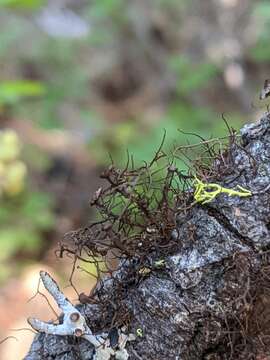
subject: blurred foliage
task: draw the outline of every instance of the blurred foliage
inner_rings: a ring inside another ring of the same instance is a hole
[[[25,163],[20,160],[22,147],[19,139],[16,133],[12,130],[7,129],[0,132],[0,194],[2,195],[0,199],[0,245],[1,249],[0,256],[0,283],[12,272],[13,268],[10,263],[13,256],[19,253],[25,254],[29,253],[36,253],[42,244],[42,232],[51,229],[54,223],[54,217],[52,211],[52,200],[47,194],[40,192],[33,192],[30,188],[29,184],[25,188],[26,167]]]
[[[43,95],[45,93],[45,89],[44,85],[39,82],[27,81],[23,80],[21,81],[15,81],[1,82],[0,85],[0,105],[7,104],[11,105],[17,103],[21,98],[26,97],[31,97]]]
[[[269,43],[270,21],[270,2],[262,0],[264,1],[259,1],[253,9],[255,17],[258,19],[258,29],[255,30],[259,32],[259,37],[257,42],[255,46],[251,50],[251,55],[254,60],[258,62],[266,62],[270,60],[270,52]]]
[[[0,282],[4,280],[7,276],[16,271],[17,267],[13,267],[12,257],[21,255],[21,263],[23,263],[23,258],[26,257],[32,256],[39,253],[41,247],[44,246],[42,242],[44,232],[52,229],[54,222],[54,216],[52,210],[52,200],[49,195],[41,192],[34,192],[27,188],[23,194],[15,198],[6,198],[1,200],[0,207],[0,222],[1,226],[0,231],[0,244],[1,248],[0,257]]]
[[[117,16],[119,20],[118,16],[121,16],[124,12],[123,10],[125,6],[125,1],[123,0],[104,0],[102,1],[97,1],[90,7],[89,8],[89,13],[96,18],[100,18],[104,19],[113,17]]]
[[[23,191],[24,185],[24,181],[27,171],[26,166],[19,158],[21,147],[17,134],[12,130],[6,130],[0,132],[0,193],[9,196],[15,196]]]
[[[177,89],[180,95],[181,94],[189,95],[193,92],[203,88],[204,86],[209,85],[209,83],[218,73],[218,68],[214,64],[210,63],[206,63],[192,64],[191,60],[186,56],[178,57],[180,56],[175,56],[170,59],[169,65],[179,80],[177,84]]]
[[[149,162],[161,142],[164,132],[166,136],[164,147],[167,152],[176,145],[198,143],[198,137],[186,133],[197,133],[203,138],[223,136],[228,133],[215,102],[207,92],[217,92],[221,89],[220,98],[230,90],[230,95],[223,101],[224,108],[228,108],[228,123],[238,129],[245,116],[238,111],[231,112],[230,106],[236,95],[224,83],[224,70],[229,58],[216,63],[207,53],[207,45],[203,50],[200,41],[201,36],[207,44],[207,31],[203,31],[192,40],[192,27],[182,28],[184,21],[196,7],[200,10],[200,0],[191,5],[187,0],[153,0],[141,3],[142,10],[138,12],[139,2],[128,2],[123,0],[85,1],[70,1],[71,7],[89,26],[89,34],[81,38],[64,38],[51,36],[38,26],[38,16],[47,4],[46,0],[0,0],[0,20],[2,27],[0,34],[0,116],[27,120],[46,133],[58,129],[75,134],[79,133],[89,151],[89,156],[101,166],[110,162],[109,153],[117,166],[124,166],[131,155],[136,165],[142,165],[143,160]],[[12,271],[8,264],[21,253],[38,253],[42,247],[43,234],[53,228],[56,215],[53,209],[53,195],[46,194],[41,190],[30,191],[34,180],[29,170],[23,192],[14,197],[2,196],[0,207],[0,262],[4,262],[0,269],[1,276]],[[117,76],[119,62],[128,63],[134,60],[134,69],[144,72],[141,76],[145,84],[152,82],[154,72],[148,76],[149,69],[157,67],[155,77],[160,76],[160,82],[166,82],[165,72],[174,81],[173,88],[168,87],[168,99],[160,101],[162,110],[158,114],[144,116],[148,109],[138,107],[138,113],[118,121],[110,117],[110,111],[104,112],[98,110],[103,107],[121,108],[122,104],[106,102],[102,97],[97,79],[112,78],[115,72]],[[262,63],[266,66],[270,59],[270,49],[268,45],[270,26],[270,3],[264,0],[251,3],[250,12],[258,20],[258,39],[255,45],[240,51],[242,58],[234,60],[244,64],[250,62],[254,69]],[[27,163],[42,176],[51,165],[51,156],[27,143],[21,154],[23,163]],[[21,150],[13,146],[6,147],[0,138],[0,157],[18,157]],[[11,171],[10,179],[23,178],[21,165]],[[7,168],[0,163],[0,177],[7,176]],[[179,160],[176,166],[186,171],[187,165]],[[58,1],[50,3],[57,7]],[[148,20],[148,13],[154,17]],[[142,19],[145,9],[147,15]],[[211,34],[216,34],[213,27]]]
[[[0,6],[4,6],[13,8],[28,9],[34,9],[39,7],[45,3],[45,0],[0,0]]]
[[[5,129],[4,131],[0,132],[0,161],[3,163],[7,163],[16,160],[16,159],[20,154],[21,149],[21,145],[20,143],[17,135],[13,130]]]

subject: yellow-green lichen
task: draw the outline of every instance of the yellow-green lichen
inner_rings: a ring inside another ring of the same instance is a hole
[[[199,179],[195,176],[194,183],[195,190],[194,192],[194,196],[195,202],[205,204],[210,202],[216,198],[216,196],[222,193],[231,196],[247,197],[252,195],[251,191],[246,189],[239,185],[234,189],[225,188],[218,184],[214,183],[204,183]]]

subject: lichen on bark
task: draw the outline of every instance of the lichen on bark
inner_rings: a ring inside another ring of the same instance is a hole
[[[140,328],[142,336],[137,336],[136,341],[126,344],[130,359],[219,360],[232,359],[252,359],[270,355],[269,329],[270,281],[269,251],[270,247],[270,190],[268,186],[270,182],[270,114],[266,113],[258,123],[246,125],[241,131],[241,141],[231,141],[227,148],[212,162],[210,179],[227,188],[233,188],[239,185],[252,192],[252,196],[243,198],[221,194],[208,204],[203,205],[194,203],[190,187],[184,190],[184,195],[179,199],[171,220],[172,213],[165,212],[170,218],[169,227],[170,233],[157,231],[162,228],[163,218],[156,216],[156,225],[150,213],[145,234],[149,234],[148,243],[152,236],[155,246],[147,248],[145,253],[141,250],[144,239],[130,245],[119,239],[114,242],[114,247],[120,251],[120,265],[116,271],[99,282],[91,296],[78,306],[94,332],[109,330],[111,326],[127,325],[130,333],[136,333]],[[38,334],[25,360],[52,359],[62,360],[93,359],[94,348],[88,342],[68,337]],[[89,241],[92,229],[86,229],[73,235],[78,244],[88,245],[94,252],[105,251],[99,244]],[[127,199],[132,200],[130,187],[117,188],[118,193],[125,194]],[[155,238],[155,228],[160,238],[165,237],[167,242]],[[162,261],[162,266],[153,266],[156,261]],[[147,209],[141,208],[148,220]],[[175,218],[175,229],[170,228]],[[96,194],[96,203],[100,194]],[[143,271],[146,267],[151,270]]]

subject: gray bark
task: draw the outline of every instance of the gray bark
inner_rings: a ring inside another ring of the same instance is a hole
[[[246,125],[242,130],[242,146],[232,145],[227,161],[233,170],[224,175],[221,185],[230,188],[240,185],[252,191],[254,195],[247,197],[230,196],[223,194],[219,195],[210,203],[193,207],[185,214],[178,214],[177,227],[172,236],[179,244],[178,251],[164,259],[167,267],[149,273],[138,285],[131,282],[127,289],[123,289],[121,301],[123,306],[132,316],[130,322],[130,332],[136,333],[137,328],[143,329],[143,336],[127,344],[127,349],[131,359],[172,359],[176,360],[221,359],[255,359],[258,354],[270,355],[270,345],[265,341],[259,341],[263,336],[264,317],[265,306],[261,308],[260,317],[258,313],[262,290],[265,286],[263,272],[268,264],[267,251],[270,245],[270,191],[267,187],[270,183],[270,115],[266,114],[257,124]],[[35,339],[25,360],[54,359],[60,360],[93,359],[93,347],[86,340],[76,340],[72,338],[38,334]],[[101,323],[109,325],[114,311],[108,307],[104,310],[102,303],[110,297],[112,304],[118,301],[114,296],[116,285],[107,280],[102,289],[98,304],[78,305],[93,329],[98,329]],[[117,275],[120,280],[129,276],[129,270],[134,264],[128,263]],[[217,163],[212,165],[218,167]]]

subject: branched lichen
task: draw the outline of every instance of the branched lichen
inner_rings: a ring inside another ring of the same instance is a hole
[[[85,318],[71,303],[60,290],[54,279],[45,271],[41,271],[40,274],[41,279],[47,291],[52,295],[60,309],[62,310],[64,315],[62,323],[57,325],[44,322],[34,318],[28,318],[28,321],[32,328],[41,333],[44,333],[52,335],[81,337],[90,342],[95,348],[95,355],[94,360],[109,360],[113,354],[116,360],[127,360],[129,356],[125,348],[127,341],[135,340],[135,336],[125,334],[120,331],[118,345],[118,349],[114,350],[110,345],[110,342],[108,338],[108,334],[105,333],[101,335],[94,335],[86,322]]]
[[[195,190],[194,193],[194,198],[196,202],[204,204],[208,203],[215,199],[217,195],[221,194],[221,193],[229,195],[229,196],[248,197],[252,195],[251,191],[246,189],[239,185],[237,185],[236,189],[231,189],[223,187],[221,185],[214,183],[204,183],[199,179],[196,177],[194,181]]]

